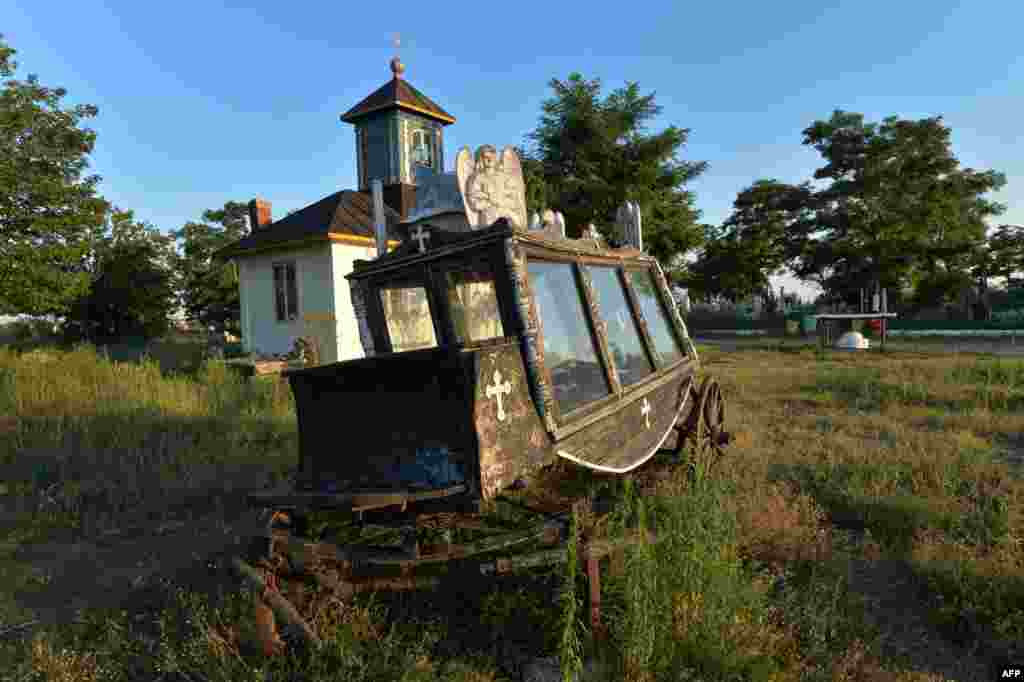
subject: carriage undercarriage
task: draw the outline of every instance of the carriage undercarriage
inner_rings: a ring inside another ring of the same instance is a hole
[[[577,556],[584,563],[590,586],[591,624],[598,627],[600,609],[599,560],[639,540],[636,536],[611,541],[596,530],[612,511],[606,499],[589,495],[573,483],[581,473],[585,478],[604,475],[562,458],[527,480],[519,479],[489,500],[473,499],[464,484],[429,490],[354,490],[342,494],[296,490],[250,494],[249,505],[262,510],[267,520],[266,533],[252,538],[247,555],[231,561],[241,580],[257,593],[257,610],[269,611],[297,643],[315,646],[319,643],[311,627],[285,595],[284,582],[312,579],[323,589],[345,599],[358,592],[428,589],[437,588],[445,577],[463,572],[495,577],[566,562],[572,514],[592,520],[580,530]],[[698,389],[692,375],[684,386],[690,409],[671,426],[675,436],[654,457],[628,474],[641,490],[650,488],[659,479],[670,476],[674,467],[685,466],[692,481],[708,475],[730,440],[724,428],[725,404],[718,382],[706,377]],[[645,539],[657,542],[656,528]]]

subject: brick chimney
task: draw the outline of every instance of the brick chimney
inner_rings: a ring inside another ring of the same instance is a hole
[[[249,222],[251,231],[254,232],[266,228],[272,221],[271,202],[258,198],[256,198],[248,203]]]

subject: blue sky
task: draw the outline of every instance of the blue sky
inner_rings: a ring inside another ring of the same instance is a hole
[[[952,128],[954,150],[963,166],[1006,173],[1008,186],[993,197],[1008,206],[997,222],[1024,223],[1024,53],[1018,32],[1024,23],[1024,3],[1014,0],[930,1],[634,2],[618,7],[592,2],[427,3],[129,2],[6,0],[1,31],[17,53],[19,79],[36,72],[44,85],[66,87],[69,103],[97,104],[100,114],[88,124],[98,133],[91,170],[102,176],[101,194],[166,232],[229,200],[245,201],[258,195],[272,201],[275,218],[355,183],[354,134],[337,116],[388,80],[393,34],[399,33],[406,78],[458,119],[446,129],[446,166],[462,146],[519,144],[536,123],[551,78],[564,79],[573,71],[602,79],[607,93],[631,80],[665,108],[652,129],[674,125],[693,129],[682,158],[709,161],[709,171],[691,186],[706,223],[725,220],[738,191],[762,176],[795,183],[808,178],[821,161],[814,151],[801,145],[801,129],[837,108],[861,112],[874,121],[888,115],[915,118],[941,114]]]

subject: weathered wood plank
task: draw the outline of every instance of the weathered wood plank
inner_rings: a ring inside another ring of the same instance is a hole
[[[252,590],[266,601],[276,617],[291,628],[305,644],[317,648],[322,644],[320,639],[291,603],[285,597],[275,590],[268,588],[262,575],[254,568],[235,556],[230,563],[235,571]]]
[[[312,510],[317,509],[349,510],[354,512],[383,507],[394,506],[454,496],[466,492],[466,485],[461,484],[441,489],[414,492],[398,491],[374,491],[370,490],[347,493],[329,493],[294,491],[290,490],[253,492],[247,496],[250,505],[263,508]]]

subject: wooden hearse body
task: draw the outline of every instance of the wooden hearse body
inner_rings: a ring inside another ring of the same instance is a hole
[[[501,219],[490,227],[465,233],[435,229],[372,261],[358,261],[348,278],[366,358],[288,371],[298,417],[300,457],[296,492],[309,500],[371,506],[455,495],[482,501],[560,458],[597,471],[621,475],[643,464],[664,444],[683,414],[699,360],[656,260],[631,247],[611,248],[599,239],[565,239],[551,233],[516,228]]]

